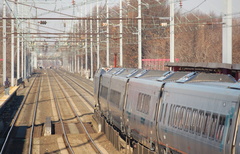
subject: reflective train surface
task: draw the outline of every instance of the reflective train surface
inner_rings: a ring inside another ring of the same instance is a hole
[[[107,71],[101,69],[96,72],[94,79],[94,95],[96,103],[96,110],[110,125],[125,137],[131,139],[131,144],[138,143],[157,153],[210,154],[240,154],[240,116],[239,112],[240,90],[240,83],[229,75],[204,73],[198,72],[177,72],[167,71],[145,70],[129,68],[114,68]]]

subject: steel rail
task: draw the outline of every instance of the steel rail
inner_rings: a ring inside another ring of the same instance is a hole
[[[66,142],[68,148],[72,154],[74,154],[74,152],[70,143],[68,139],[64,125],[64,124],[61,113],[58,100],[55,93],[52,88],[51,83],[50,81],[50,90],[52,91],[53,99],[54,97],[54,102],[55,102],[58,115],[62,128],[63,133],[65,141],[65,144]],[[47,70],[48,77],[49,79],[49,74]]]
[[[71,77],[73,76],[70,77],[63,74],[60,75],[63,76],[64,76],[69,79],[77,85],[83,89],[92,96],[94,96],[94,94],[86,88],[77,82],[73,79]],[[58,72],[54,70],[58,75],[59,75],[59,72]],[[74,76],[74,78],[75,78],[75,77]],[[90,86],[90,85],[89,84],[89,86]]]
[[[35,106],[33,114],[34,112],[34,114],[32,118],[31,132],[30,135],[29,148],[28,153],[31,154],[32,152],[32,146],[33,142],[32,144],[33,138],[34,127],[35,125],[36,117],[38,105],[39,102],[38,102],[40,91],[41,86],[43,78],[44,77],[42,77],[39,84],[38,85],[37,95],[35,97]]]
[[[60,69],[62,70],[56,70],[56,69],[54,70],[60,73],[64,72],[66,75],[66,73],[70,75],[70,76],[76,79],[80,79],[77,77],[75,76],[77,75],[73,75],[73,77],[71,72],[70,74],[68,71],[64,70]],[[88,82],[83,82],[82,80],[87,81],[91,81],[85,78],[80,78],[82,79],[80,81],[85,84],[91,87],[93,87],[93,85]],[[63,75],[64,75],[64,74],[63,73]]]
[[[77,112],[74,108],[72,104],[73,103],[69,103],[72,102],[68,100],[69,98],[70,97],[66,97],[71,108],[78,120],[81,124],[85,132],[92,144],[94,149],[100,153],[101,154],[103,154],[103,152],[101,151],[93,140],[89,133],[88,132],[81,119],[80,118],[80,117],[77,113]],[[67,95],[67,94],[63,87],[60,83],[59,81],[54,74],[53,72],[53,75],[55,78],[58,84],[61,88],[65,95]],[[66,80],[62,78],[62,77],[58,75],[60,77],[64,80],[62,81],[65,81],[65,83],[69,84],[68,85],[72,87],[68,82],[66,82]],[[73,88],[75,92],[77,91]]]
[[[0,154],[2,154],[5,149],[7,143],[10,137],[11,132],[12,134],[12,129],[13,129],[15,122],[16,124],[17,119],[19,116],[24,104],[25,104],[25,102],[32,88],[34,83],[35,83],[36,79],[39,75],[37,75],[32,82],[29,89],[28,90],[26,94],[26,95],[22,101],[20,106],[14,117],[14,119],[12,121],[10,125],[11,125],[11,126],[4,141],[4,143],[2,147],[1,148]]]
[[[76,90],[77,89],[72,86],[73,85],[68,84],[73,90],[74,88],[74,91],[78,94],[83,98],[84,98],[85,101],[93,108],[94,108],[94,105],[82,94]],[[66,83],[69,83],[65,80],[67,79],[65,79],[61,76],[58,74]],[[80,86],[83,90],[87,91],[85,87]],[[76,84],[75,81],[74,83]],[[79,85],[78,84],[78,86],[79,86]],[[90,95],[91,95],[91,94],[90,93]],[[92,94],[92,96],[93,96],[93,95]]]

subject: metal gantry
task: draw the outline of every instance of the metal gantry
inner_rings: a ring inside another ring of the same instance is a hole
[[[44,43],[46,39],[48,44],[45,47],[51,47],[51,42],[61,42],[59,45],[59,51],[63,52],[62,55],[63,67],[73,72],[84,72],[87,78],[93,78],[94,69],[97,69],[102,66],[111,67],[110,60],[112,41],[111,39],[112,35],[111,27],[115,21],[119,21],[119,24],[115,24],[119,29],[118,33],[119,42],[117,45],[119,49],[119,67],[123,67],[124,63],[123,54],[123,40],[128,33],[123,31],[124,25],[124,21],[132,20],[133,21],[137,20],[137,27],[132,27],[128,28],[129,34],[133,36],[132,32],[137,32],[138,56],[138,68],[142,69],[142,44],[143,40],[142,27],[143,22],[142,11],[142,7],[144,4],[149,10],[149,4],[143,3],[143,0],[137,0],[137,7],[131,6],[129,0],[128,4],[133,10],[137,11],[137,17],[123,17],[124,10],[123,7],[123,1],[119,0],[119,12],[115,11],[120,17],[111,17],[111,13],[109,12],[110,0],[85,0],[79,3],[73,1],[71,5],[53,10],[36,6],[37,3],[27,4],[28,2],[21,0],[16,1],[4,0],[2,4],[3,12],[2,20],[3,28],[3,83],[7,77],[6,72],[7,67],[6,62],[7,58],[6,53],[7,20],[11,20],[11,79],[12,87],[14,84],[14,65],[15,45],[16,43],[17,67],[17,79],[24,79],[32,73],[33,69],[37,67],[37,55],[40,51],[39,44]],[[232,0],[225,0],[225,11],[223,17],[223,32],[222,63],[232,63]],[[174,63],[174,28],[175,26],[174,17],[175,0],[167,0],[170,10],[169,14],[170,40],[170,61]],[[81,21],[81,23],[74,22],[70,28],[71,30],[65,25],[63,31],[59,30],[56,28],[49,28],[40,24],[46,24],[50,21],[63,21],[66,25],[70,21]],[[65,42],[72,42],[78,44],[76,47],[72,45],[68,45],[70,52],[63,48]],[[6,3],[8,4],[9,1],[12,5],[7,5],[10,9],[11,13],[11,17],[7,17],[6,12]],[[151,20],[155,19],[161,20],[161,17],[144,17],[144,20]],[[68,8],[74,9],[72,14],[61,12],[64,10],[70,9]],[[106,52],[105,63],[101,60],[99,56]],[[80,16],[76,15],[75,9],[83,10]],[[93,4],[96,4],[96,14],[93,14]],[[45,17],[50,14],[56,14],[62,16]],[[26,13],[32,9],[36,9],[36,13]],[[100,26],[100,22],[106,22],[104,27]],[[96,53],[96,63],[94,63],[94,53]],[[79,25],[80,30],[76,31],[76,25]],[[42,28],[48,28],[48,31],[43,31]],[[101,6],[100,2],[104,2],[104,6]],[[30,43],[34,41],[38,43],[38,44]],[[44,13],[40,13],[37,11],[44,11]],[[58,35],[58,37],[51,37],[54,35]],[[114,51],[116,56],[118,51]],[[99,11],[100,6],[103,10]],[[39,24],[35,23],[39,20]],[[93,30],[95,26],[97,30]],[[100,31],[102,30],[107,30],[104,32]],[[101,44],[104,48],[104,49],[101,48]],[[82,7],[80,9],[76,7]]]

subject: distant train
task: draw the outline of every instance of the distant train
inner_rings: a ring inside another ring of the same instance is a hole
[[[99,112],[102,117],[125,137],[131,139],[132,144],[139,143],[143,146],[157,153],[208,154],[240,154],[240,115],[239,111],[240,95],[240,83],[235,80],[232,76],[220,74],[212,74],[193,72],[181,72],[145,70],[129,68],[114,68],[107,71],[101,69],[96,72],[94,79],[94,93],[97,109],[95,112]]]

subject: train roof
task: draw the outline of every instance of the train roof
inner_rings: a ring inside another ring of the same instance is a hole
[[[195,72],[182,72],[184,71],[177,72],[169,71],[151,70],[147,70],[132,68],[113,68],[104,73],[107,75],[112,75],[121,77],[126,78],[131,78],[131,77],[144,79],[147,80],[152,80],[162,82],[172,82],[183,83],[202,82],[221,82],[236,83],[236,80],[230,75],[213,73]]]

